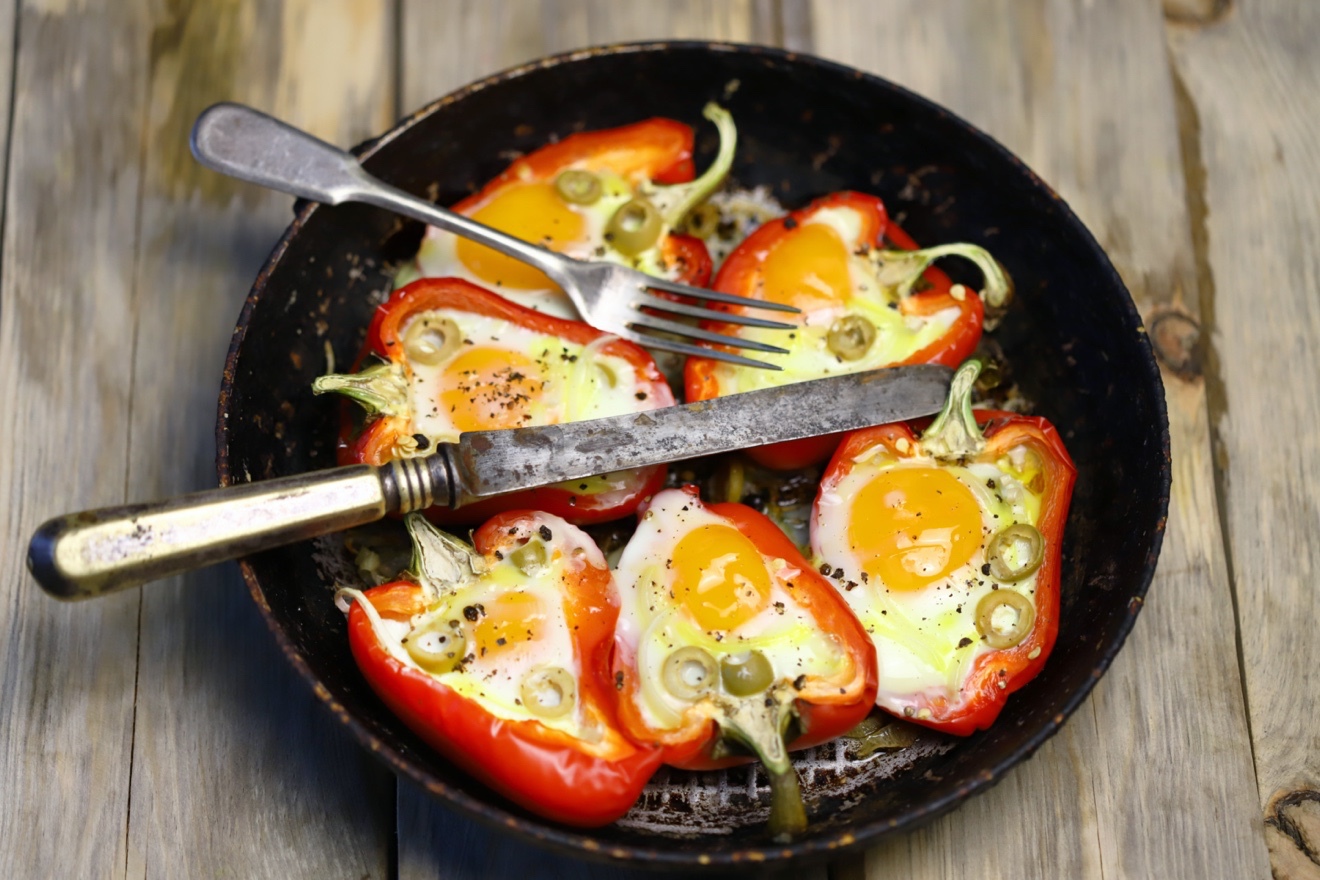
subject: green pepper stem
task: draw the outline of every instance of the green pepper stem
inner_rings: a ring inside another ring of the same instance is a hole
[[[772,770],[768,765],[766,768],[771,787],[771,809],[767,827],[776,841],[783,843],[788,842],[793,836],[806,830],[808,822],[797,773],[790,763],[780,771]]]
[[[421,587],[429,606],[447,593],[452,593],[479,577],[487,568],[484,558],[477,554],[470,545],[440,530],[420,513],[412,513],[405,516],[404,521],[413,543],[413,551],[410,569]]]
[[[882,262],[881,281],[896,288],[900,298],[909,296],[922,274],[935,260],[945,256],[960,256],[974,263],[982,273],[984,285],[980,295],[988,307],[998,310],[1006,308],[1013,294],[1013,283],[1003,266],[983,248],[972,244],[954,243],[913,251],[878,251],[875,256]]]
[[[731,709],[723,712],[719,722],[724,735],[743,744],[759,758],[765,769],[771,785],[771,806],[768,828],[778,842],[786,842],[794,835],[807,830],[807,816],[796,772],[788,755],[784,734],[792,717],[792,694],[778,693],[773,689],[768,693],[764,692],[738,701]]]
[[[342,394],[353,399],[363,407],[369,417],[405,417],[410,415],[410,409],[407,383],[401,367],[391,362],[372,364],[355,374],[329,374],[316,378],[312,384],[313,393],[320,394],[332,392]]]
[[[949,395],[940,413],[921,436],[921,446],[924,451],[938,459],[957,459],[971,456],[981,451],[985,445],[984,435],[976,421],[971,404],[971,397],[975,381],[983,366],[979,360],[971,359],[961,365],[952,379]]]
[[[655,187],[648,192],[644,191],[668,228],[676,227],[691,210],[703,202],[719,188],[732,167],[737,143],[737,131],[731,113],[711,101],[703,109],[703,116],[716,125],[719,137],[719,149],[712,163],[700,177],[686,183]]]

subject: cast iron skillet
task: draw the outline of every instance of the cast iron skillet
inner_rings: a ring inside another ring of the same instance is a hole
[[[489,77],[436,101],[358,151],[372,174],[448,205],[496,174],[517,154],[574,131],[605,128],[660,114],[693,123],[703,157],[713,150],[713,131],[698,116],[705,101],[719,98],[737,120],[740,140],[734,178],[741,186],[766,185],[790,209],[831,191],[850,188],[877,193],[919,243],[970,241],[986,246],[1005,264],[1018,284],[1016,305],[995,335],[1024,391],[1060,429],[1080,471],[1064,548],[1061,624],[1057,647],[1042,675],[1012,698],[993,729],[960,741],[931,733],[905,751],[859,762],[838,743],[798,758],[811,817],[811,830],[788,846],[774,845],[764,831],[765,779],[744,768],[709,775],[662,771],[637,808],[618,824],[586,832],[558,826],[511,805],[437,756],[388,712],[361,678],[348,652],[343,616],[332,605],[333,582],[355,577],[340,543],[323,540],[264,553],[242,561],[243,575],[291,663],[354,734],[392,767],[464,814],[575,855],[642,864],[692,867],[820,856],[914,828],[989,787],[1050,737],[1087,695],[1124,641],[1151,580],[1163,532],[1170,480],[1169,443],[1161,379],[1131,298],[1097,243],[1057,195],[1001,146],[941,108],[882,80],[822,60],[765,48],[684,42],[607,47],[554,57]],[[337,403],[310,395],[311,380],[327,370],[329,354],[340,369],[355,359],[372,310],[389,292],[391,264],[415,250],[421,228],[369,207],[302,205],[255,282],[233,336],[219,401],[218,470],[225,485],[334,465]]]

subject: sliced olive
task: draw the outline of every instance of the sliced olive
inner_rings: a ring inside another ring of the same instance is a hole
[[[1030,601],[1020,594],[1010,589],[998,589],[986,594],[977,605],[976,625],[989,647],[999,650],[1013,647],[1020,643],[1030,632],[1034,623],[1034,609]]]
[[[556,192],[568,203],[583,205],[590,205],[599,200],[603,192],[603,188],[599,177],[591,172],[580,169],[569,169],[560,173],[555,181]]]
[[[435,675],[441,675],[452,671],[458,666],[466,652],[466,638],[462,630],[456,630],[437,623],[432,626],[428,626],[412,631],[404,641],[404,645],[411,659],[423,670]]]
[[[1044,550],[1044,539],[1038,530],[1029,524],[1020,523],[1010,526],[999,533],[991,540],[986,553],[991,575],[1001,582],[1017,582],[1029,576],[1039,568],[1043,560]]]
[[[527,543],[512,552],[509,558],[524,574],[533,575],[548,563],[548,552],[545,544],[538,540],[529,540]]]
[[[643,252],[654,246],[661,234],[663,223],[660,213],[648,200],[641,198],[634,198],[621,206],[611,218],[606,227],[605,236],[615,249],[627,256],[634,256]]]
[[[695,700],[712,691],[718,681],[719,673],[716,663],[710,653],[697,646],[685,646],[673,652],[665,661],[662,673],[662,680],[667,690],[676,697],[683,700]]]
[[[422,316],[410,322],[404,333],[403,343],[405,354],[412,363],[432,366],[444,362],[457,351],[462,342],[462,335],[454,322],[447,318]]]
[[[520,688],[522,702],[532,713],[544,718],[558,718],[568,713],[573,707],[575,700],[575,680],[572,674],[562,667],[536,667],[524,677]]]
[[[687,216],[684,225],[687,233],[698,238],[707,239],[717,231],[721,218],[721,213],[717,205],[706,203],[695,207]]]
[[[830,351],[843,360],[857,360],[864,356],[875,341],[876,333],[874,325],[865,317],[858,315],[847,315],[835,321],[828,331],[827,344]]]
[[[753,650],[723,657],[720,665],[723,687],[730,695],[742,697],[760,693],[770,686],[774,678],[773,668],[762,652]]]

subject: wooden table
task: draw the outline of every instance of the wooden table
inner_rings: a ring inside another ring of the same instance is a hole
[[[0,659],[0,877],[351,877],[606,876],[603,870],[545,854],[457,818],[394,778],[351,740],[286,666],[231,565],[82,606],[58,605],[41,594],[23,567],[25,543],[39,521],[68,510],[161,496],[213,485],[213,415],[222,359],[239,306],[261,261],[289,218],[290,201],[200,170],[185,148],[193,117],[216,99],[245,100],[345,145],[384,129],[398,116],[467,81],[528,58],[590,44],[661,37],[711,38],[785,45],[875,71],[945,104],[1004,142],[1062,193],[1107,249],[1141,307],[1163,362],[1174,448],[1174,489],[1162,559],[1144,613],[1115,665],[1063,731],[995,788],[924,830],[815,871],[814,877],[1231,878],[1320,876],[1320,395],[1320,57],[1320,3],[1307,0],[909,0],[686,2],[347,0],[9,0],[0,3],[0,133],[6,133],[0,297]]]

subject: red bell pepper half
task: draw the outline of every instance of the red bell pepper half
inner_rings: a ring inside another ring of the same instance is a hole
[[[505,512],[483,525],[474,535],[475,552],[414,514],[405,518],[414,540],[417,582],[400,581],[365,591],[341,590],[340,601],[347,604],[350,650],[367,681],[391,711],[430,745],[468,773],[529,810],[559,822],[587,828],[612,822],[628,811],[661,761],[659,748],[636,745],[622,735],[614,712],[608,660],[619,606],[611,575],[600,551],[587,535],[557,517],[531,512]]]
[[[703,241],[675,231],[684,218],[720,185],[732,164],[737,135],[730,114],[711,103],[704,113],[720,129],[721,147],[711,167],[695,180],[692,157],[693,131],[689,126],[670,119],[656,118],[617,128],[574,134],[520,158],[475,194],[453,206],[453,210],[518,237],[577,258],[607,260],[635,267],[649,274],[702,287],[708,284],[713,264]],[[458,276],[495,289],[517,302],[566,317],[576,316],[571,305],[545,274],[512,258],[440,230],[430,229],[413,266],[401,276],[400,283],[418,277]]]
[[[790,349],[788,355],[766,355],[782,372],[736,366],[705,358],[689,358],[685,370],[686,398],[692,401],[837,374],[904,364],[935,363],[955,366],[972,354],[980,339],[987,303],[998,310],[1008,303],[1012,283],[995,260],[979,246],[960,244],[917,250],[913,241],[889,219],[881,199],[860,193],[839,191],[786,216],[763,224],[728,256],[715,278],[713,290],[796,306],[802,312],[790,317],[800,328],[789,333],[713,322],[703,326],[716,332],[765,341]],[[839,443],[838,435],[777,444],[747,451],[750,457],[767,468],[792,470],[825,460]],[[974,261],[985,277],[985,289],[981,295],[950,282],[945,274],[929,266],[936,258],[956,254]],[[731,312],[741,307],[718,306]]]
[[[646,350],[583,324],[527,309],[460,279],[421,279],[399,290],[377,310],[368,331],[362,360],[379,359],[355,373],[321,376],[312,386],[317,393],[338,392],[355,400],[367,411],[367,425],[355,435],[347,418],[340,449],[340,463],[382,464],[396,457],[424,454],[440,442],[455,442],[461,432],[560,423],[672,406],[673,394]],[[460,509],[432,508],[427,514],[440,523],[476,523],[499,511],[520,508],[540,509],[580,524],[626,517],[664,484],[665,467],[655,466],[487,499]]]
[[[957,371],[945,410],[919,435],[905,423],[892,424],[850,433],[837,450],[820,485],[811,523],[813,556],[872,636],[884,676],[876,698],[880,708],[919,724],[962,736],[991,725],[1009,696],[1039,673],[1054,644],[1058,629],[1061,547],[1076,470],[1056,430],[1043,418],[993,411],[973,411],[969,399],[981,363],[971,360]]]
[[[773,522],[751,508],[736,503],[702,504],[695,487],[658,493],[646,509],[615,570],[622,602],[614,660],[621,723],[631,739],[663,748],[665,763],[687,769],[712,769],[760,759],[772,783],[770,829],[779,838],[804,830],[807,821],[798,781],[786,751],[823,743],[853,728],[869,712],[877,688],[874,650],[847,604],[807,562]]]

